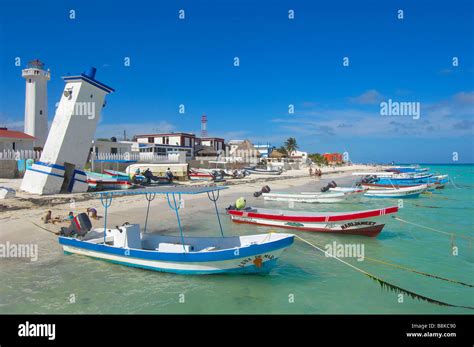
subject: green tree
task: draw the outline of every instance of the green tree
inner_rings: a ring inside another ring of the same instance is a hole
[[[309,154],[308,157],[310,159],[316,164],[319,165],[328,165],[328,161],[327,160],[324,156],[319,153],[315,153],[313,154]]]
[[[291,137],[287,139],[284,144],[284,148],[285,148],[287,153],[291,155],[292,152],[296,151],[299,147],[295,138],[293,137]]]

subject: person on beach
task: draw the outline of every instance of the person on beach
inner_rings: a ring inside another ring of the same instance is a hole
[[[51,223],[52,221],[52,210],[51,212],[50,210],[46,212],[45,216],[41,218],[44,224]]]
[[[311,166],[309,168],[309,176],[311,177],[313,174],[313,170]]]
[[[94,208],[87,208],[87,211],[86,209],[88,216],[89,216],[93,219],[98,220],[99,218],[97,214],[97,210]]]
[[[70,221],[74,219],[74,214],[71,210],[68,214],[68,215],[65,220],[66,221]]]
[[[166,176],[170,182],[172,181],[174,177],[172,172],[169,167],[166,172]]]

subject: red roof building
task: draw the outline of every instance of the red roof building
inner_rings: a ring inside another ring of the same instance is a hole
[[[15,150],[13,151],[22,150],[33,150],[34,146],[35,137],[19,131],[9,130],[6,128],[0,128],[0,151],[9,150]]]
[[[338,164],[343,163],[343,158],[342,154],[338,153],[326,153],[322,155],[325,157],[329,164]]]

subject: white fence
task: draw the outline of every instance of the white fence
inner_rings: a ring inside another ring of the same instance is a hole
[[[94,160],[126,160],[142,162],[153,163],[186,163],[186,157],[185,153],[171,153],[167,155],[158,155],[154,153],[132,153],[129,152],[121,154],[101,153],[97,153]]]
[[[41,155],[41,151],[27,150],[20,150],[16,151],[12,150],[5,150],[1,152],[0,153],[0,160],[19,160],[32,159],[36,161],[40,159]]]

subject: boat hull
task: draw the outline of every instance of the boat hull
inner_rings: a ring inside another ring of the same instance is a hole
[[[330,203],[353,202],[358,201],[364,194],[365,190],[357,190],[359,191],[347,192],[331,192],[333,191],[322,193],[301,193],[297,194],[283,193],[266,193],[262,194],[264,200],[269,201],[293,202],[310,203]]]
[[[189,253],[171,253],[165,254],[152,251],[133,249],[127,249],[101,244],[95,244],[61,236],[59,240],[66,254],[78,254],[122,265],[161,272],[189,275],[224,274],[247,274],[268,273],[276,264],[277,260],[284,250],[292,244],[294,240],[293,235],[290,237],[271,243],[260,245],[256,245],[239,249],[233,249],[217,252]]]
[[[265,175],[281,175],[282,173],[282,171],[278,170],[262,170],[246,168],[245,169],[248,173],[256,175],[260,174]]]
[[[397,213],[398,207],[394,206],[384,209],[345,213],[321,215],[313,214],[308,213],[304,215],[292,215],[286,214],[282,211],[268,212],[268,210],[249,212],[237,210],[229,210],[228,212],[233,222],[285,228],[314,232],[333,233],[345,235],[355,235],[375,237],[382,231],[384,224],[378,222],[377,219],[388,214]]]
[[[412,187],[404,187],[388,189],[386,188],[378,190],[374,189],[369,190],[363,195],[370,198],[417,198],[420,194],[428,190],[428,185],[424,185],[420,185]]]

